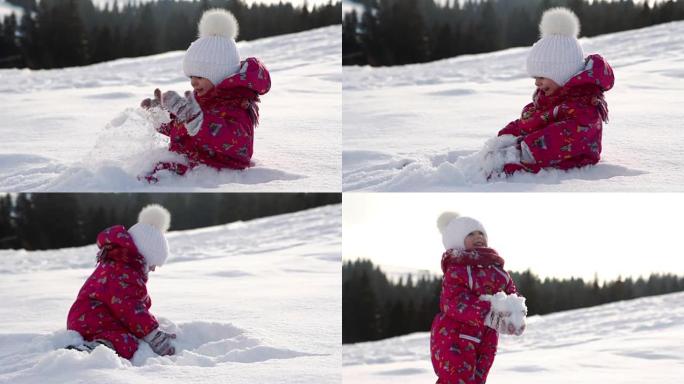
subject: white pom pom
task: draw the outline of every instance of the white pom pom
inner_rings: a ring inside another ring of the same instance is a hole
[[[440,232],[440,233],[444,234],[444,231],[450,222],[455,218],[459,217],[459,213],[451,212],[448,211],[443,213],[438,217],[437,222],[437,226]]]
[[[162,232],[166,232],[170,226],[171,215],[167,209],[160,205],[156,204],[152,204],[144,207],[140,212],[138,218],[138,222],[150,225],[156,228]]]
[[[231,39],[236,39],[239,31],[238,22],[232,13],[223,9],[212,9],[204,12],[198,25],[199,37],[216,36],[220,36]]]
[[[560,35],[578,38],[580,28],[580,23],[578,17],[569,9],[561,7],[549,9],[543,13],[539,27],[542,38],[552,35]]]

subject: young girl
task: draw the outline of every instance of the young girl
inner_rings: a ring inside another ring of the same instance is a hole
[[[498,133],[504,146],[514,145],[518,160],[505,164],[503,171],[508,175],[520,170],[536,173],[545,168],[569,169],[597,163],[600,159],[603,122],[608,122],[608,108],[603,93],[611,89],[614,83],[614,76],[611,68],[601,56],[596,54],[585,57],[577,38],[580,26],[577,16],[567,8],[554,8],[544,12],[539,26],[542,38],[534,44],[527,58],[527,72],[535,81],[536,90],[533,96],[533,102],[523,108],[521,118],[511,122]]]
[[[149,172],[138,177],[152,183],[158,182],[158,171],[166,170],[182,175],[201,163],[217,169],[243,169],[249,167],[253,152],[254,130],[258,123],[259,113],[259,96],[268,92],[271,86],[269,73],[261,62],[255,58],[240,59],[235,41],[238,31],[237,21],[230,12],[220,9],[205,11],[198,25],[200,37],[188,48],[183,61],[184,74],[190,78],[194,93],[187,92],[183,98],[174,91],[161,92],[158,88],[154,91],[154,99],[145,99],[140,105],[145,108],[160,107],[169,112],[171,121],[156,128],[158,132],[170,137],[169,150],[185,156],[182,162],[160,162]]]
[[[459,217],[456,213],[446,212],[438,218],[438,224],[446,251],[442,256],[441,265],[444,274],[440,299],[440,312],[434,319],[431,330],[430,346],[433,367],[438,377],[437,383],[448,384],[473,384],[485,382],[496,353],[499,333],[521,335],[524,329],[524,324],[515,324],[511,318],[513,313],[494,304],[493,295],[500,291],[513,296],[517,293],[515,284],[504,268],[504,261],[495,250],[487,247],[488,241],[485,229],[477,220],[467,217]],[[525,311],[524,304],[518,310]],[[522,303],[523,299],[513,300]]]
[[[123,358],[131,359],[138,348],[139,339],[145,340],[156,354],[163,355],[171,355],[176,352],[170,341],[176,336],[157,329],[159,325],[156,319],[149,311],[151,300],[147,293],[146,284],[149,272],[164,264],[168,253],[168,247],[164,234],[170,225],[170,213],[160,205],[149,205],[140,211],[138,223],[127,230],[121,225],[111,227],[98,234],[97,245],[100,250],[97,256],[97,265],[90,277],[86,280],[68,314],[67,329],[79,332],[86,342],[82,345],[68,348],[84,351],[90,351],[99,345],[104,345],[114,350]]]

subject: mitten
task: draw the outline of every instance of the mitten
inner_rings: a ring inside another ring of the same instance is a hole
[[[521,335],[525,329],[525,317],[527,314],[527,309],[525,305],[525,298],[513,294],[507,295],[503,292],[499,292],[494,295],[484,295],[480,296],[480,300],[491,302],[491,307],[490,311],[485,318],[485,325],[496,330],[499,333],[510,335]]]
[[[169,355],[173,355],[175,352],[175,347],[171,344],[171,340],[176,338],[176,335],[168,333],[155,329],[143,338],[150,346],[154,352],[161,356]]]
[[[513,334],[509,332],[509,326],[513,326],[512,325],[509,320],[512,314],[494,310],[490,310],[490,312],[486,315],[485,319],[484,324],[500,333],[507,334]]]
[[[513,146],[518,146],[519,137],[509,134],[505,134],[500,136],[493,138],[492,143],[492,149],[498,149]]]
[[[141,103],[141,107],[147,109],[148,109],[161,106],[161,92],[159,89],[155,89],[154,94],[154,98],[152,99],[148,98],[144,99]]]
[[[185,92],[185,97],[182,97],[174,91],[166,91],[161,96],[161,103],[162,107],[174,115],[177,122],[184,124],[189,135],[192,136],[196,135],[202,124],[203,120],[203,116],[201,108],[190,91]]]

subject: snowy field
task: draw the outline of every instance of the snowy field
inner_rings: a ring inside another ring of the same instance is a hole
[[[34,252],[1,250],[0,258],[0,383],[122,383],[143,382],[168,383],[339,383],[341,379],[341,292],[340,287],[341,209],[338,205],[256,220],[200,229],[172,232],[168,236],[171,254],[167,264],[151,273],[148,286],[152,302],[151,313],[168,320],[161,325],[177,332],[177,355],[158,358],[144,342],[130,363],[105,347],[99,347],[90,354],[60,348],[78,338],[65,331],[67,313],[84,281],[94,269],[96,246]]]
[[[184,91],[192,88],[182,69],[183,50],[141,58],[123,59],[77,68],[35,71],[12,69],[0,70],[0,136],[0,191],[24,191],[292,191],[339,192],[341,188],[341,26],[332,26],[310,31],[238,43],[241,57],[258,56],[271,72],[272,90],[262,97],[260,123],[255,132],[254,167],[243,171],[225,170],[218,172],[202,166],[185,177],[167,175],[156,185],[151,186],[136,179],[137,175],[151,169],[158,160],[168,159],[167,138],[155,133],[139,103],[143,98],[150,97],[155,89]]]
[[[528,329],[521,337],[505,336],[500,339],[499,349],[487,382],[489,384],[525,383],[534,384],[596,383],[609,384],[638,384],[649,383],[670,384],[681,383],[684,364],[684,292],[608,304],[600,306],[528,318]],[[358,384],[381,383],[424,384],[436,381],[429,356],[429,333],[417,333],[381,341],[343,346],[343,381]]]
[[[386,68],[343,67],[343,190],[406,191],[684,191],[684,107],[684,22],[674,22],[642,29],[580,39],[586,54],[601,53],[614,69],[617,84],[606,95],[610,113],[610,123],[604,126],[602,160],[596,166],[570,171],[543,171],[537,175],[525,174],[488,182],[477,168],[478,153],[487,139],[493,136],[510,121],[519,117],[522,107],[531,101],[534,85],[526,73],[525,62],[529,47],[515,48],[492,53],[463,56],[430,63]]]

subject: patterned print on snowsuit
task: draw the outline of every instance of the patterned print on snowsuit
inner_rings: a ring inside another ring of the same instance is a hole
[[[608,122],[608,109],[603,94],[614,86],[614,76],[611,67],[600,55],[589,55],[585,61],[585,69],[574,76],[551,96],[547,96],[539,89],[535,91],[532,102],[524,107],[520,119],[511,122],[498,133],[499,136],[509,134],[519,137],[526,144],[535,160],[535,164],[525,164],[506,169],[523,169],[536,173],[542,168],[550,167],[564,170],[598,163],[600,159],[603,122]]]
[[[270,74],[263,64],[257,58],[248,58],[241,63],[239,72],[227,78],[202,96],[194,95],[203,115],[203,122],[197,134],[190,136],[184,124],[176,121],[173,115],[171,122],[161,125],[157,130],[170,138],[169,150],[187,156],[187,163],[164,162],[157,164],[148,177],[148,181],[154,181],[154,173],[163,169],[172,170],[181,175],[200,164],[205,164],[217,169],[243,169],[249,167],[253,153],[254,131],[259,119],[259,96],[267,93],[271,87]]]
[[[79,332],[86,341],[105,340],[109,342],[120,356],[130,360],[138,347],[138,339],[143,337],[158,327],[157,319],[149,312],[151,301],[146,289],[147,276],[145,269],[143,256],[139,253],[130,235],[122,225],[109,227],[97,236],[97,245],[100,250],[97,259],[98,263],[94,271],[85,282],[69,312],[67,320],[67,329]]]
[[[495,330],[484,325],[485,317],[491,309],[491,302],[478,299],[482,295],[492,295],[501,291],[510,294],[518,293],[516,287],[510,276],[504,269],[504,261],[492,248],[476,248],[462,251],[448,250],[442,255],[442,270],[444,274],[440,299],[440,313],[435,316],[431,329],[430,347],[433,367],[438,377],[438,384],[478,384],[485,383],[496,353],[499,336]]]

